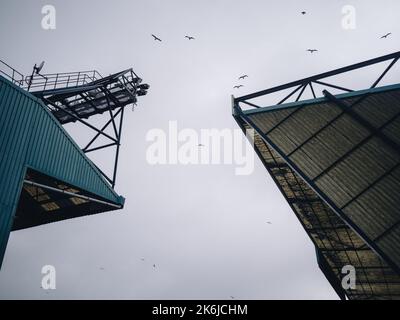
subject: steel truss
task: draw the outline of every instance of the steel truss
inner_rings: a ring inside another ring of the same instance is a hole
[[[136,106],[137,96],[144,96],[149,88],[148,84],[141,84],[142,79],[137,76],[131,68],[117,73],[103,78],[97,71],[86,71],[56,74],[49,74],[26,77],[26,81],[32,94],[41,99],[47,106],[50,111],[62,125],[74,122],[78,122],[94,131],[94,135],[81,150],[85,153],[90,153],[108,148],[115,147],[112,175],[108,175],[96,165],[96,167],[113,188],[116,183],[125,106],[131,105]],[[100,126],[91,123],[85,119],[98,114],[107,114],[108,118],[104,125]],[[107,142],[94,146],[101,138],[106,138]],[[112,135],[105,131],[112,126]]]
[[[324,87],[337,89],[346,92],[353,92],[354,90],[326,82],[321,80],[326,78],[345,73],[383,62],[391,60],[391,62],[371,85],[370,89],[375,88],[400,58],[400,51],[393,53],[344,67],[334,70],[298,80],[250,94],[235,98],[234,99],[234,103],[238,108],[240,103],[242,103],[255,108],[261,108],[261,106],[247,100],[250,100],[277,92],[292,88],[295,89],[278,102],[275,105],[279,105],[289,101],[290,98],[298,92],[299,93],[294,101],[299,101],[307,87],[309,87],[314,98],[317,98],[314,86],[316,84]],[[324,94],[320,95],[324,97]]]

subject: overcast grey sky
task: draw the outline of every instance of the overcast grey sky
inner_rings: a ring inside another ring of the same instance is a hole
[[[153,128],[167,129],[169,120],[177,120],[179,129],[238,128],[231,115],[230,95],[247,93],[399,50],[399,22],[400,2],[396,0],[376,1],[305,0],[301,1],[164,0],[128,1],[30,1],[0,0],[0,58],[27,75],[35,62],[47,61],[42,73],[63,72],[96,69],[104,75],[132,67],[151,86],[148,96],[141,98],[135,111],[126,113],[116,191],[127,199],[124,210],[70,220],[11,233],[0,277],[0,298],[69,299],[93,298],[130,299],[227,299],[231,296],[242,299],[337,299],[336,295],[318,268],[312,243],[257,157],[254,173],[248,176],[235,176],[233,165],[177,165],[151,166],[146,162],[147,132]],[[50,292],[41,289],[41,267],[48,264],[55,265],[57,273],[57,289]],[[41,9],[46,3],[56,7],[56,30],[43,30]],[[343,5],[353,5],[356,10],[356,30],[342,29]],[[89,138],[84,130],[70,125],[69,131],[80,139]],[[361,75],[350,78],[350,84],[361,88],[366,79]],[[243,83],[246,87],[234,91],[238,76],[245,73],[249,75]],[[312,55],[304,50],[312,47],[320,50]],[[151,33],[158,35],[164,41],[154,42]],[[392,31],[392,36],[381,41],[380,36]],[[184,39],[185,34],[195,36],[195,42]],[[96,160],[104,164],[107,160],[103,157]]]

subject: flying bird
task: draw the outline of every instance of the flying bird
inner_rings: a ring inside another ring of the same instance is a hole
[[[153,268],[156,268],[156,266],[157,265],[153,264]]]
[[[304,15],[306,14],[306,11],[302,11],[301,14]]]
[[[386,38],[385,39],[390,35],[392,34],[390,33],[388,33],[386,34],[382,36],[381,37],[380,39]]]
[[[246,78],[247,77],[248,77],[247,73],[246,75],[243,75],[238,78],[240,80],[242,80]]]
[[[237,85],[232,88],[236,89],[240,89],[238,88],[243,87],[243,85]]]
[[[161,43],[162,40],[153,34],[151,34],[155,41],[160,41]]]
[[[187,36],[186,34],[185,38],[187,38],[189,40],[195,40],[195,38],[191,36]]]
[[[315,49],[307,49],[306,51],[310,52],[312,55],[313,52],[317,52],[319,50]]]

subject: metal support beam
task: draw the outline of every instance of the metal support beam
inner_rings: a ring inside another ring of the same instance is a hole
[[[256,108],[260,108],[261,107],[257,105],[249,102],[247,101],[241,101],[241,102]]]
[[[314,99],[316,99],[316,95],[313,87],[312,82],[310,82],[309,85]]]
[[[118,144],[115,143],[112,143],[104,145],[89,149],[83,150],[86,154],[87,153],[95,151],[109,147],[116,145]]]
[[[277,105],[279,105],[283,103],[293,95],[299,90],[303,87],[303,84],[300,85],[294,90],[284,98],[277,103]]]
[[[353,119],[368,130],[371,134],[376,136],[380,138],[384,142],[392,148],[398,153],[400,154],[400,145],[386,135],[382,132],[376,129],[371,123],[355,112],[346,103],[341,100],[337,99],[336,97],[326,90],[324,90],[323,93],[326,98],[333,102],[339,107],[346,113],[350,115]]]
[[[114,118],[121,112],[122,108],[120,110],[119,108],[116,112],[107,122],[100,130],[101,131],[105,130],[112,121],[113,119],[111,118]],[[100,134],[101,133],[97,133],[85,147],[84,149],[83,147],[83,151],[87,150],[90,147]]]
[[[381,175],[379,178],[372,182],[372,183],[362,190],[340,208],[342,210],[343,210],[350,204],[356,200],[363,194],[373,187],[382,180],[389,175],[398,168],[400,167],[400,163],[397,163],[396,165]]]
[[[349,92],[354,92],[354,90],[353,90],[339,86],[327,83],[322,81],[316,80],[312,82],[314,82],[314,83],[325,86],[333,88],[344,91]]]
[[[118,136],[117,148],[115,157],[114,172],[113,171],[112,187],[116,186],[115,185],[118,164],[119,154],[120,144],[122,132],[122,128],[124,112],[124,111],[123,107],[121,112],[120,119],[120,120]]]
[[[370,133],[369,135],[360,141],[338,158],[329,165],[322,171],[316,176],[313,178],[314,182],[321,178],[324,174],[328,172],[333,168],[340,162],[347,158],[348,157],[356,150],[366,143],[372,138],[376,135],[374,133]],[[383,129],[392,122],[400,116],[400,113],[398,113],[379,127],[375,129],[376,131],[374,132],[382,132]]]
[[[297,98],[296,97],[296,102],[298,102],[305,90],[308,84],[307,84],[303,86]]]
[[[399,57],[398,57],[394,59],[393,60],[381,75],[373,84],[371,87],[371,88],[375,88],[377,85],[382,79],[386,74],[393,66],[399,59]]]
[[[56,108],[58,110],[60,110],[64,112],[75,119],[80,122],[99,133],[105,136],[113,141],[117,142],[117,140],[105,133],[101,131],[92,125],[85,121],[81,119],[77,116],[70,112],[58,106],[54,103],[50,101],[46,98],[43,98],[44,101],[49,104]]]

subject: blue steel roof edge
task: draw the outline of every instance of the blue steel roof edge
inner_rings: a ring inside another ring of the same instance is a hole
[[[322,103],[330,101],[327,98],[323,97],[313,99],[309,99],[296,102],[292,102],[279,105],[273,105],[254,109],[246,110],[240,110],[244,114],[249,115],[268,112],[272,111],[298,107],[302,107]],[[335,95],[334,96],[339,99],[343,99],[360,96],[367,94],[373,94],[397,90],[400,90],[400,83],[396,84],[367,89],[355,91],[352,92]]]
[[[34,96],[30,93],[18,86],[13,83],[7,79],[0,75],[0,81],[4,82],[5,84],[9,85],[19,91],[30,99],[40,104],[54,122],[62,131],[65,134],[66,138],[70,140],[80,154],[96,173],[104,184],[107,186],[115,197],[115,199],[107,199],[123,206],[125,202],[125,198],[122,196],[117,194],[113,188],[106,182],[102,175],[93,163],[85,154],[77,144],[75,141],[63,127],[49,110],[42,100]],[[59,177],[53,177],[62,181],[64,180]],[[91,192],[90,191],[85,189],[85,191]]]

